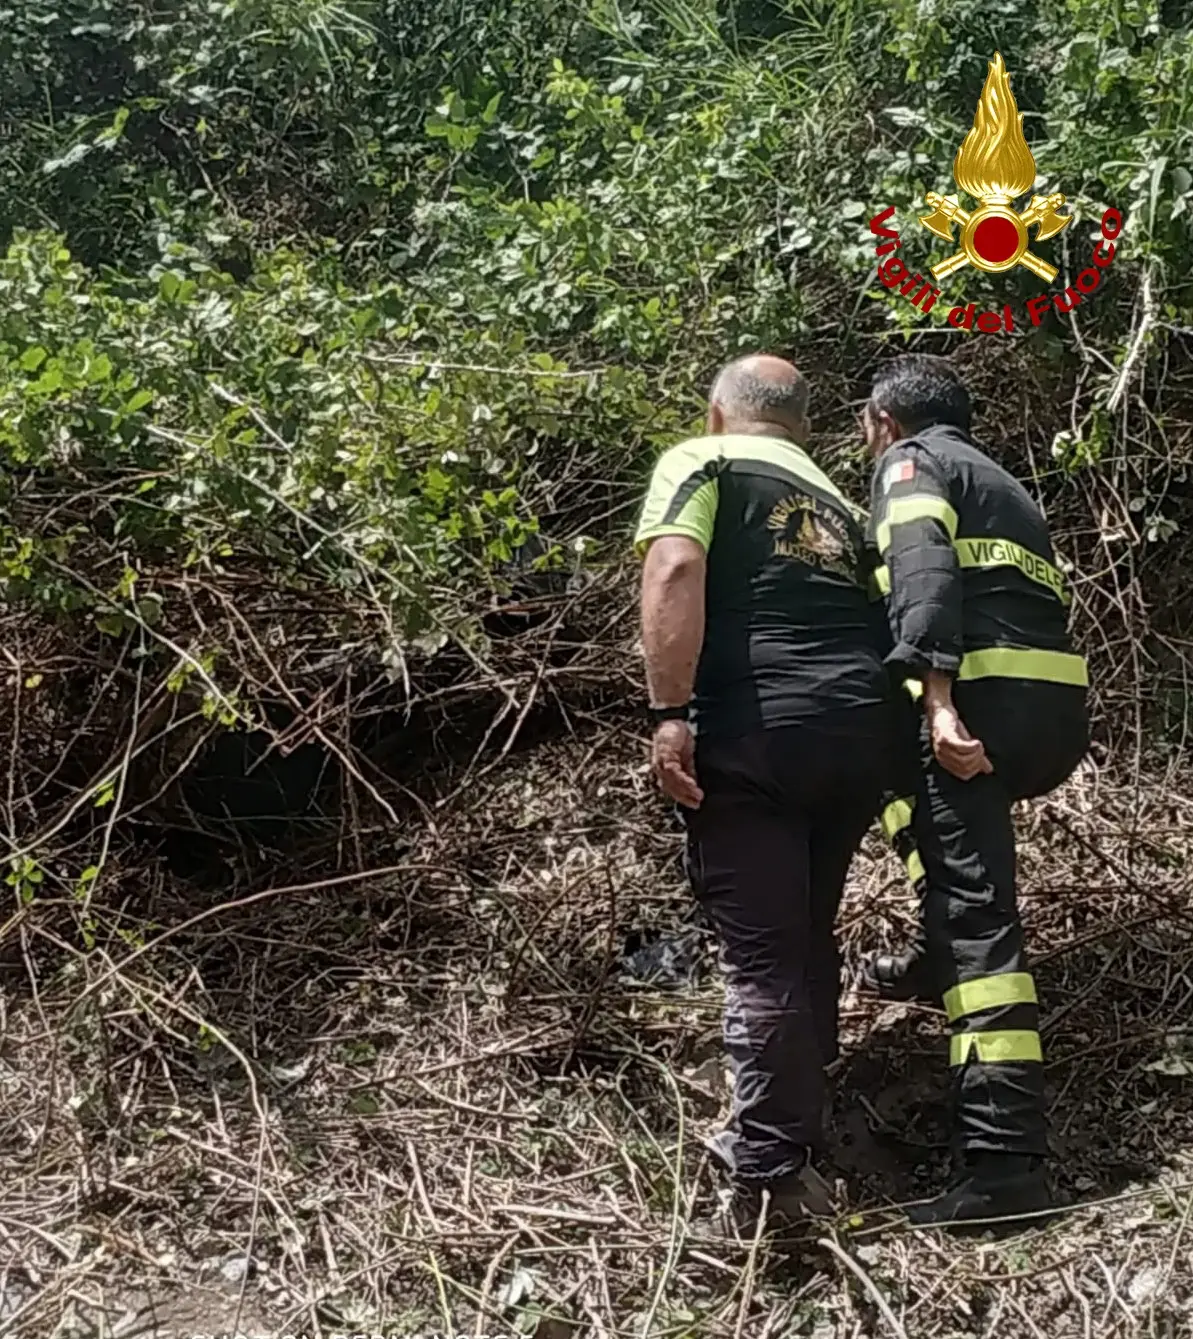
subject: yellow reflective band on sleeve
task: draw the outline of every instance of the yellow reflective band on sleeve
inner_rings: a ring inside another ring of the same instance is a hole
[[[1063,604],[1070,604],[1071,598],[1064,575],[1050,562],[1013,541],[996,538],[963,538],[954,540],[961,567],[987,569],[1003,566],[1012,566],[1033,581],[1051,590]]]
[[[906,869],[909,879],[914,886],[927,876],[919,851],[913,851],[906,861]]]
[[[1005,973],[960,983],[945,993],[943,1001],[949,1022],[984,1010],[1020,1004],[1034,1004],[1038,1003],[1033,978],[1029,973]]]
[[[879,595],[886,596],[890,594],[890,577],[888,568],[885,564],[875,569],[872,578],[874,586]]]
[[[669,535],[681,535],[694,539],[707,551],[711,544],[719,495],[717,479],[721,463],[719,441],[713,437],[689,440],[667,450],[655,464],[634,540],[635,553],[641,558],[653,539]]]
[[[912,800],[908,798],[898,798],[886,806],[881,815],[881,824],[884,835],[888,841],[893,840],[897,833],[911,825],[914,805]]]
[[[910,679],[904,680],[904,688],[909,695],[914,701],[918,701],[923,695],[923,685],[920,680]]]
[[[884,518],[877,528],[876,540],[879,551],[885,555],[891,544],[891,529],[897,525],[907,524],[924,519],[934,519],[940,521],[948,532],[951,541],[955,539],[958,523],[956,512],[947,500],[933,495],[915,494],[892,500],[886,509]]]
[[[1038,1032],[1025,1030],[964,1033],[950,1037],[950,1064],[955,1067],[963,1065],[972,1057],[979,1063],[1042,1063],[1042,1049]]]
[[[1079,655],[1043,650],[1000,647],[971,652],[964,656],[957,676],[958,680],[973,680],[992,677],[1003,677],[1045,681],[1084,687],[1088,686],[1088,670],[1085,660]]]
[[[705,482],[689,496],[682,506],[673,509],[666,519],[651,525],[644,524],[635,536],[635,551],[641,555],[652,540],[667,536],[685,536],[699,543],[706,553],[711,546],[719,497],[719,485],[716,479]]]

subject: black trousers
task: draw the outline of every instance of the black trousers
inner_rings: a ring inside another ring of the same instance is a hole
[[[816,718],[810,725],[760,730],[740,739],[699,738],[695,767],[706,798],[698,811],[686,811],[688,871],[695,895],[719,935],[726,983],[724,1038],[735,1076],[733,1117],[720,1145],[737,1178],[744,1181],[770,1180],[795,1170],[823,1145],[824,1068],[836,1059],[840,974],[834,927],[848,866],[896,773],[894,709],[875,707]]]
[[[955,703],[971,734],[983,741],[994,772],[961,782],[936,763],[922,715],[918,719],[920,770],[906,792],[884,808],[883,826],[905,860],[922,899],[922,946],[942,995],[949,1023],[957,1143],[961,1153],[996,1152],[1043,1156],[1047,1151],[1043,1072],[1036,991],[1026,956],[1016,897],[1016,861],[1011,810],[1014,801],[1048,794],[1070,776],[1089,746],[1085,689],[1034,681],[988,679],[956,684]]]

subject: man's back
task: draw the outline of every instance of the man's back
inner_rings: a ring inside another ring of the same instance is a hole
[[[695,702],[702,733],[728,734],[798,724],[815,715],[883,702],[888,692],[871,605],[867,598],[863,533],[846,500],[802,448],[780,437],[725,434],[691,440],[667,453],[658,464],[637,542],[668,533],[688,534],[705,544],[708,556],[704,645],[696,681]]]
[[[644,557],[642,592],[643,648],[655,727],[651,763],[665,793],[683,806],[688,871],[694,894],[719,937],[727,980],[724,1036],[735,1076],[731,1123],[714,1142],[715,1156],[733,1183],[731,1221],[756,1234],[760,1221],[804,1224],[807,1214],[829,1212],[832,1197],[814,1166],[824,1149],[824,1078],[837,1055],[840,966],[833,927],[849,864],[895,773],[895,717],[868,596],[863,534],[847,502],[798,444],[808,438],[807,387],[794,365],[770,355],[752,355],[721,370],[710,394],[707,435],[667,451],[656,467],[636,542]],[[687,718],[694,702],[699,728],[694,736]]]
[[[895,625],[916,631],[916,607],[923,604],[936,629],[947,629],[962,659],[959,678],[987,677],[975,671],[1002,663],[1015,671],[1004,676],[1069,681],[1068,675],[1085,676],[1072,655],[1067,623],[1070,598],[1067,581],[1058,568],[1046,520],[1026,489],[958,428],[939,423],[891,446],[883,455],[874,476],[873,503],[875,538],[884,559],[894,554],[901,572],[900,588],[893,593]],[[954,564],[961,569],[960,605],[954,609],[941,608],[936,593],[944,567]],[[1000,660],[983,652],[1037,651],[1035,661],[1004,654]]]

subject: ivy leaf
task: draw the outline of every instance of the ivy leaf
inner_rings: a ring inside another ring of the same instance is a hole
[[[96,145],[111,148],[122,135],[130,114],[130,107],[120,107],[116,112],[112,124],[97,135],[94,141]]]
[[[155,392],[147,388],[142,388],[132,395],[121,408],[120,412],[122,416],[128,416],[138,411],[153,402]]]
[[[155,627],[161,623],[163,615],[163,602],[161,597],[155,593],[150,593],[140,598],[136,603],[136,609],[139,616],[148,627]]]
[[[97,615],[94,620],[97,628],[106,635],[116,637],[123,635],[128,629],[127,621],[123,615],[117,612]]]

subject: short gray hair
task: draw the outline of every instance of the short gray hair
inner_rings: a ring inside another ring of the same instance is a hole
[[[773,359],[774,371],[761,372],[755,355],[730,362],[718,375],[710,393],[710,400],[719,404],[727,414],[735,417],[771,421],[782,419],[793,423],[805,418],[809,399],[808,385],[802,375],[792,366]]]

